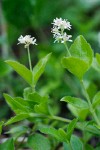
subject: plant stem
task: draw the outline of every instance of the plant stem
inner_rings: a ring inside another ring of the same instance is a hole
[[[87,99],[90,110],[91,114],[92,114],[95,121],[99,126],[100,124],[100,122],[96,114],[94,108],[93,110],[92,104],[86,89],[84,85],[83,79],[82,81],[81,79],[81,83],[84,90],[86,99]]]
[[[50,116],[50,118],[56,120],[69,123],[72,121],[68,119],[67,119],[57,116]]]
[[[66,43],[65,41],[64,44],[67,50],[69,56],[71,56],[70,52]]]
[[[30,55],[29,46],[27,47],[28,57],[30,70],[32,73],[32,68],[31,59]]]
[[[33,83],[34,82],[33,75],[32,66],[30,53],[29,46],[27,47],[28,57],[30,70],[32,74],[32,83],[31,87],[32,89],[32,93],[34,91],[35,87]]]

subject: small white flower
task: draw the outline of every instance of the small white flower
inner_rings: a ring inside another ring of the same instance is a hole
[[[37,45],[36,42],[36,41],[35,37],[32,37],[29,35],[24,36],[23,38],[22,34],[18,39],[19,43],[17,44],[25,44],[25,48],[27,48],[30,44]]]
[[[62,41],[62,37],[61,34],[57,34],[59,35],[54,35],[55,40],[54,43],[57,42],[58,42],[58,43]]]
[[[67,35],[65,32],[62,37],[61,43],[65,43],[67,41],[73,42],[72,41],[70,38],[73,36],[71,35]]]
[[[59,34],[59,31],[57,27],[53,28],[52,29],[51,31],[53,34],[57,34],[55,35]]]
[[[60,18],[55,18],[57,19],[54,19],[53,23],[52,23],[55,29],[56,26],[58,29],[66,29],[70,30],[71,28],[70,22],[68,22],[68,21],[64,19],[64,21],[62,18],[58,19]]]
[[[59,42],[64,43],[68,41],[72,42],[73,41],[69,38],[73,37],[71,35],[67,35],[67,33],[65,31],[66,29],[69,30],[71,29],[70,21],[69,23],[68,21],[64,19],[64,20],[61,18],[56,18],[55,20],[54,18],[52,25],[53,23],[53,27],[51,31],[53,33],[53,37],[55,38],[54,44],[55,42]]]

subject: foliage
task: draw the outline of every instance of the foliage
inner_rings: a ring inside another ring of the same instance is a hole
[[[71,53],[71,56],[64,57],[64,55],[62,59],[64,67],[68,68],[68,70],[72,72],[76,77],[79,77],[79,80],[84,91],[85,99],[84,101],[80,98],[68,96],[64,97],[60,100],[69,103],[70,109],[75,116],[76,116],[73,112],[76,108],[75,112],[78,108],[77,115],[78,119],[70,120],[55,116],[52,112],[53,112],[51,107],[49,103],[49,99],[48,96],[42,96],[37,92],[35,88],[38,80],[40,76],[41,76],[45,69],[45,67],[50,58],[51,54],[49,54],[40,60],[32,70],[27,69],[25,66],[15,61],[7,60],[6,63],[8,63],[25,81],[29,83],[30,87],[24,90],[24,97],[12,97],[7,94],[4,94],[5,99],[8,104],[15,113],[16,115],[10,119],[6,122],[5,123],[1,122],[0,129],[2,132],[2,126],[3,124],[7,126],[8,125],[23,120],[28,119],[29,122],[34,122],[35,126],[36,126],[34,130],[34,126],[33,124],[33,129],[29,129],[29,132],[35,132],[38,130],[42,133],[47,134],[53,137],[59,141],[60,142],[64,142],[64,149],[66,150],[66,149],[70,150],[71,149],[75,150],[77,149],[82,150],[86,143],[82,142],[77,136],[73,135],[73,131],[76,127],[84,132],[85,132],[93,134],[97,134],[95,130],[95,129],[93,133],[93,128],[97,128],[96,129],[96,130],[100,130],[100,122],[98,117],[99,117],[96,111],[97,106],[99,106],[100,102],[99,97],[100,93],[98,92],[94,97],[92,101],[90,99],[88,93],[84,84],[83,76],[84,74],[82,71],[81,73],[81,69],[85,64],[87,69],[86,68],[85,73],[91,67],[92,67],[93,55],[92,49],[90,47],[82,36],[79,36],[72,45],[70,49],[69,49]],[[49,139],[44,136],[40,134],[35,133],[35,135],[29,136],[28,139],[28,146],[32,148],[37,150],[40,149],[42,143],[42,149],[47,149],[49,150],[51,146]],[[50,126],[46,126],[45,124],[49,125],[49,120],[54,120],[62,122],[66,122],[69,123],[66,128],[67,128],[67,131],[63,130],[60,126],[59,130],[54,127]],[[85,122],[85,120],[87,116],[91,116],[92,121],[92,124],[87,122]],[[80,112],[83,113],[84,111],[88,111],[87,112],[83,118],[84,122],[81,122],[81,120],[80,116],[81,116]],[[76,58],[80,59],[80,64],[79,62],[74,64],[74,58]],[[71,57],[73,58],[67,64],[66,61],[63,61],[66,57],[66,60],[70,58]],[[20,130],[17,136],[15,135],[16,138],[21,135],[21,131]],[[75,66],[74,71],[70,70]],[[79,64],[82,67],[78,68]],[[81,62],[82,60],[83,64],[82,66]],[[92,127],[92,132],[90,129]],[[45,119],[47,120],[45,123]],[[11,133],[11,130],[10,132],[7,133]],[[16,128],[15,131],[16,133]]]
[[[2,0],[2,12],[0,25],[3,27],[2,36],[0,36],[1,51],[0,66],[0,93],[5,93],[0,96],[0,102],[1,106],[0,111],[0,129],[1,137],[0,149],[5,150],[23,149],[46,150],[53,150],[57,149],[70,150],[100,150],[100,143],[99,139],[100,135],[100,90],[99,92],[100,84],[100,54],[97,53],[100,47],[100,37],[98,38],[100,19],[99,0],[94,2],[78,0],[74,1],[68,0],[58,0],[57,2],[53,0],[49,1],[39,0],[24,0],[20,1],[6,0]],[[71,21],[73,31],[71,31],[73,41],[71,45],[67,42],[68,49],[71,55],[69,56],[65,46],[58,43],[59,44],[53,44],[50,32],[50,24],[55,17],[61,17],[66,18]],[[20,46],[15,47],[18,36],[26,33],[34,34],[36,36],[38,45],[33,49],[31,46],[31,58],[33,67],[31,71],[28,67],[26,51]],[[6,141],[2,142],[7,135]],[[4,103],[4,97],[7,104]],[[95,50],[96,54],[94,55]]]

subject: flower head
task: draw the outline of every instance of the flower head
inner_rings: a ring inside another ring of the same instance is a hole
[[[25,44],[25,48],[27,48],[30,44],[37,45],[36,42],[36,41],[35,37],[32,37],[29,35],[24,36],[23,38],[22,34],[18,39],[19,43],[17,44]]]
[[[54,19],[53,23],[52,23],[54,27],[57,27],[59,29],[66,29],[70,30],[71,28],[70,22],[68,22],[68,21],[64,19],[64,20],[61,18],[58,18]]]
[[[54,39],[55,37],[55,41],[53,42],[59,42],[63,43],[67,41],[73,42],[72,41],[70,38],[73,36],[67,34],[65,31],[66,29],[69,30],[71,29],[70,21],[69,23],[67,19],[66,21],[64,18],[64,20],[61,18],[56,18],[55,20],[54,18],[52,25],[53,23],[53,27],[51,31],[53,34]]]

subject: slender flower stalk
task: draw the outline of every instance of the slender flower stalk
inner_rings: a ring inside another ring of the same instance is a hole
[[[64,41],[64,44],[68,53],[69,56],[71,56],[70,52],[66,43]]]
[[[32,66],[30,54],[29,46],[27,47],[28,57],[30,70],[32,73]]]
[[[30,44],[34,45],[38,45],[36,44],[36,40],[35,37],[32,37],[29,35],[24,36],[23,38],[22,34],[18,39],[19,43],[17,44],[24,44],[24,47],[27,48],[28,55],[29,65],[31,73],[32,71],[32,67],[30,53],[29,46]]]
[[[24,36],[23,38],[22,34],[18,39],[19,43],[17,44],[24,44],[24,46],[27,50],[28,55],[29,67],[32,74],[32,83],[31,88],[32,86],[32,91],[34,91],[34,87],[35,89],[33,82],[34,78],[33,80],[33,76],[32,66],[30,53],[29,47],[31,43],[33,45],[38,45],[36,44],[36,40],[35,37],[32,37],[29,35]]]

